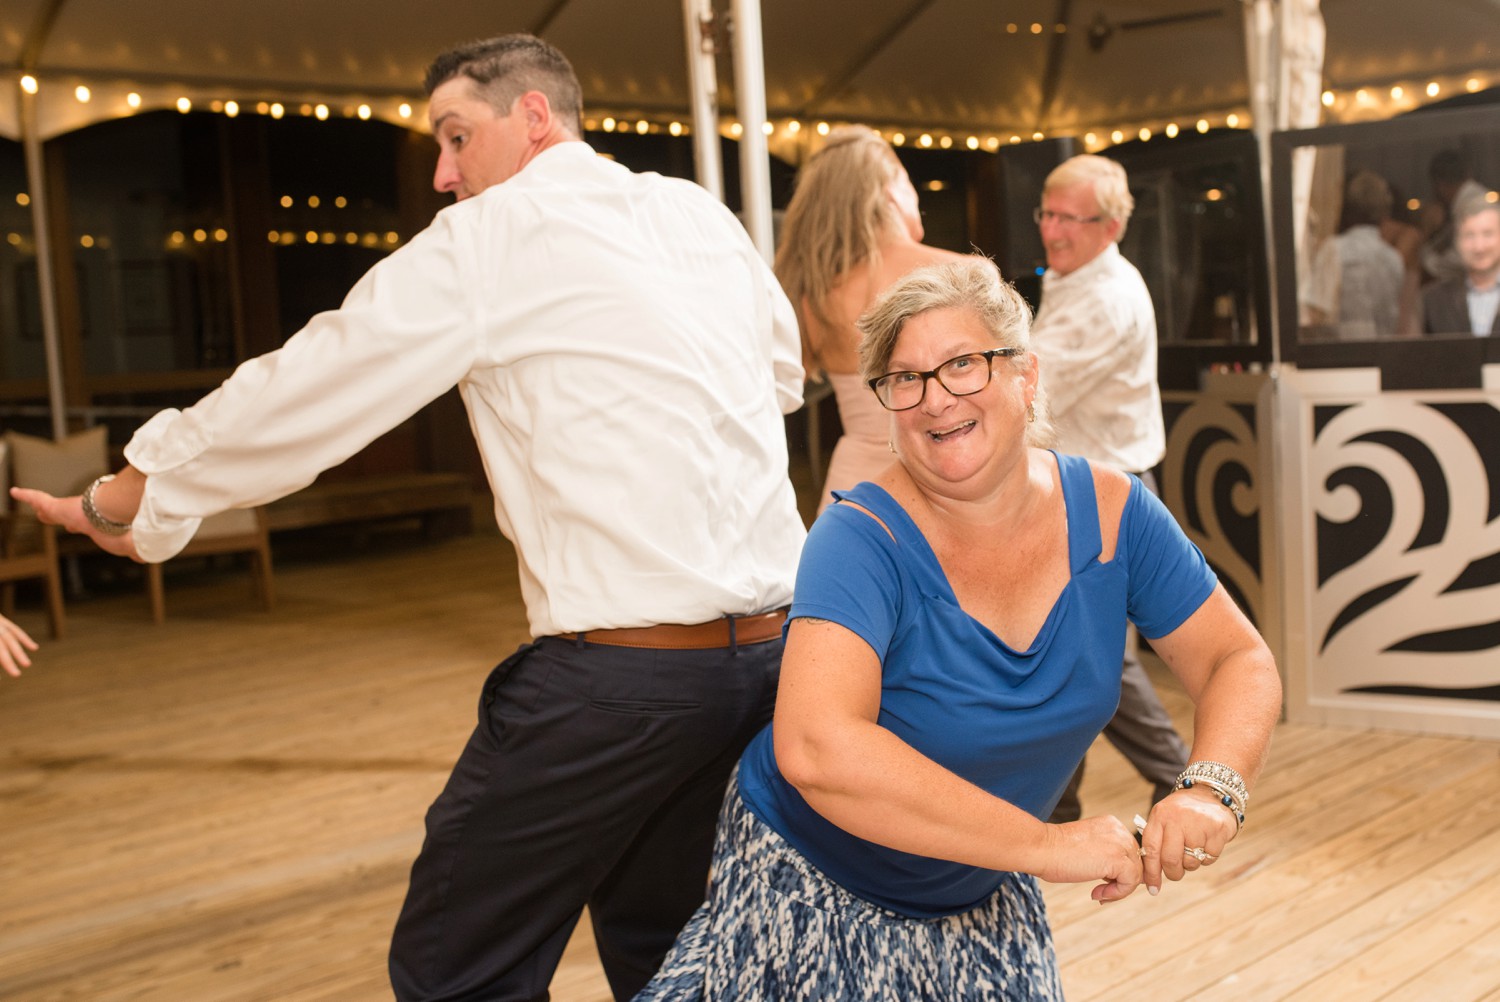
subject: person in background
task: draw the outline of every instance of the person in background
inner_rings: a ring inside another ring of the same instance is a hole
[[[1460,208],[1472,199],[1484,196],[1485,188],[1472,175],[1468,157],[1459,149],[1448,149],[1435,154],[1429,164],[1429,173],[1435,198],[1433,202],[1423,208],[1422,229],[1427,235],[1421,251],[1421,259],[1424,270],[1434,281],[1443,282],[1461,279],[1466,270],[1455,242],[1457,216]]]
[[[724,803],[709,895],[638,1002],[901,999],[905,1002],[1028,1002],[1063,998],[1039,880],[1095,883],[1092,899],[1109,903],[1214,865],[1238,833],[1280,709],[1280,682],[1270,652],[1164,507],[1137,479],[1106,465],[1037,448],[1046,424],[1036,360],[1028,348],[1028,307],[988,260],[977,257],[916,270],[892,286],[861,320],[861,374],[884,409],[897,463],[838,497],[813,526],[801,559],[774,721],[749,744]],[[1115,710],[1128,618],[1148,636],[1196,705],[1192,762],[1142,827],[1140,846],[1126,824],[1107,814],[1056,825],[1045,822],[1084,753]]]
[[[1344,229],[1334,238],[1340,279],[1337,316],[1340,338],[1358,340],[1395,336],[1398,331],[1405,271],[1400,252],[1388,244],[1382,235],[1381,227],[1391,218],[1392,192],[1383,177],[1370,169],[1353,172],[1346,184],[1343,211]]]
[[[858,125],[833,129],[824,145],[802,168],[783,222],[775,260],[776,274],[796,309],[802,339],[804,368],[827,379],[835,394],[843,433],[832,452],[817,511],[821,512],[832,500],[830,491],[847,488],[878,473],[893,460],[886,437],[884,416],[858,377],[856,319],[886,286],[918,266],[961,257],[956,253],[923,244],[924,232],[915,189],[893,149],[873,130]]]
[[[1425,329],[1428,334],[1469,333],[1479,336],[1493,336],[1500,333],[1500,236],[1500,203],[1482,195],[1458,206],[1456,221],[1456,247],[1465,268],[1463,277],[1429,285],[1423,292]]]
[[[1033,346],[1043,368],[1058,449],[1134,474],[1155,493],[1153,469],[1165,455],[1165,434],[1157,380],[1157,340],[1154,310],[1144,279],[1117,250],[1134,206],[1124,169],[1111,159],[1081,154],[1062,163],[1046,177],[1040,206],[1034,211],[1049,266],[1042,278],[1042,300],[1033,328]],[[1122,685],[1118,710],[1103,733],[1151,785],[1153,802],[1169,794],[1186,761],[1187,749],[1143,669],[1131,638],[1122,661]],[[1073,821],[1083,814],[1077,791],[1083,775],[1082,763],[1058,803],[1054,820]]]
[[[1421,263],[1422,231],[1412,220],[1415,215],[1402,193],[1392,184],[1392,212],[1380,224],[1381,237],[1401,256],[1403,267],[1403,281],[1400,295],[1397,330],[1398,336],[1419,336],[1422,332],[1421,287],[1423,279],[1423,271]]]
[[[276,352],[249,361],[192,409],[156,414],[126,447],[128,467],[66,500],[17,490],[44,520],[87,535],[112,552],[160,562],[185,545],[202,518],[226,507],[262,504],[302,487],[455,385],[460,387],[490,480],[500,529],[514,542],[533,640],[501,663],[482,686],[476,727],[427,819],[427,833],[394,934],[389,969],[398,1000],[540,1000],[585,905],[613,994],[627,1000],[648,980],[704,892],[717,808],[742,747],[770,716],[782,648],[782,626],[804,533],[789,475],[783,416],[801,406],[803,379],[794,311],[766,264],[732,213],[693,182],[628,171],[583,143],[579,80],[561,51],[529,35],[505,35],[441,54],[427,73],[430,123],[439,149],[434,185],[459,201],[360,279],[339,310],[320,314]]]
[[[35,652],[40,648],[26,631],[4,616],[0,616],[0,669],[13,677],[19,677],[22,668],[32,666],[27,651]]]

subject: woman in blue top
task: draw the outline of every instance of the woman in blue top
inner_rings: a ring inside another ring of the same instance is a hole
[[[987,259],[976,257],[917,270],[891,288],[860,321],[862,371],[889,417],[894,465],[846,493],[815,522],[801,560],[774,721],[746,750],[721,815],[712,892],[640,999],[1059,999],[1061,990],[1038,881],[1098,881],[1091,894],[1102,903],[1124,898],[1144,882],[1150,892],[1216,860],[1242,824],[1248,789],[1261,767],[1280,707],[1280,684],[1271,654],[1159,501],[1129,475],[1033,447],[1041,404],[1036,358],[1028,351],[1029,310]],[[1196,703],[1192,757],[1176,791],[1154,807],[1140,840],[1116,817],[1102,816],[1054,826],[1044,823],[1078,762],[1117,706],[1127,619],[1138,626]]]

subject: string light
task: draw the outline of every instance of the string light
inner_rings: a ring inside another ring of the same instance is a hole
[[[1354,120],[1394,113],[1463,89],[1473,93],[1489,85],[1489,81],[1477,75],[1373,84],[1342,90],[1331,88],[1318,91],[1320,105],[1329,111],[1327,121]],[[1068,130],[992,135],[877,129],[893,146],[943,150],[996,151],[1002,144],[1045,141],[1049,135],[1080,136]],[[1160,136],[1173,140],[1192,127],[1201,135],[1211,131],[1210,118],[1204,117],[1192,122],[1138,122],[1109,129],[1097,128],[1081,134],[1081,141],[1088,149],[1124,142],[1127,137],[1145,142]],[[168,100],[182,113],[206,109],[232,118],[248,107],[279,120],[287,110],[282,103],[260,99],[249,105],[237,99],[183,96]],[[678,138],[690,133],[689,125],[681,120],[618,119],[612,116],[601,119],[604,131],[633,132],[642,135],[665,133]],[[331,105],[311,102],[300,105],[301,113],[321,121],[340,116],[368,121],[377,116],[377,107],[369,103]],[[761,124],[766,136],[799,137],[804,126],[826,138],[836,125],[826,120],[805,122],[791,117],[782,121],[766,120]],[[1010,34],[1029,33],[1034,36],[1066,31],[1066,26],[1030,22],[1006,24]],[[386,104],[378,116],[409,121],[414,115],[413,101]],[[1221,121],[1230,129],[1249,127],[1249,115],[1228,112]],[[131,90],[123,95],[123,104],[134,110],[143,107],[142,93]],[[27,93],[39,93],[39,79],[27,73],[18,82]],[[71,90],[79,103],[92,102],[91,87],[79,84]],[[743,135],[742,123],[730,121],[720,124],[726,134],[737,139]],[[105,104],[122,100],[116,91]],[[594,131],[595,119],[586,120],[589,131]]]

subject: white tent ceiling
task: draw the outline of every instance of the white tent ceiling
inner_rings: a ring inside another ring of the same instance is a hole
[[[0,7],[0,66],[11,68],[10,88],[24,71],[39,80],[37,130],[45,137],[129,111],[124,97],[133,90],[147,107],[168,106],[184,95],[195,101],[327,101],[337,113],[367,102],[377,116],[392,118],[403,99],[420,111],[419,81],[430,56],[455,42],[511,31],[536,31],[568,53],[578,70],[590,111],[634,118],[687,118],[690,104],[681,0],[446,0],[441,4],[353,0],[7,0]],[[857,120],[879,125],[1003,136],[1084,132],[1225,115],[1248,110],[1241,0],[761,0],[768,110],[771,118]],[[1322,0],[1327,32],[1324,84],[1337,90],[1381,88],[1377,110],[1390,111],[1389,85],[1406,83],[1405,101],[1426,100],[1409,85],[1441,78],[1444,95],[1470,77],[1500,77],[1500,0]],[[0,136],[19,134],[18,102],[0,98]],[[726,110],[733,106],[727,48],[719,66]],[[74,97],[79,83],[90,87],[89,104]]]

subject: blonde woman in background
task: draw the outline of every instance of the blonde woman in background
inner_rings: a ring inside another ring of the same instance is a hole
[[[834,129],[825,146],[802,167],[784,220],[775,262],[775,273],[796,309],[802,338],[804,367],[814,379],[820,374],[832,385],[844,431],[832,454],[818,509],[819,513],[831,502],[831,490],[844,490],[875,476],[892,462],[887,417],[859,375],[857,319],[882,291],[917,267],[962,259],[962,255],[921,243],[924,235],[916,190],[892,148],[874,131],[861,125]]]

